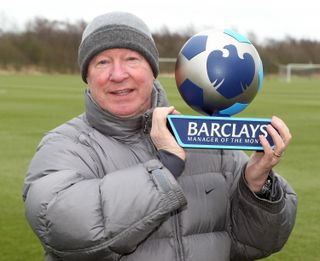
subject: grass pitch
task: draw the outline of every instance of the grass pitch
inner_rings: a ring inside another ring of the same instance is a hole
[[[79,76],[57,75],[26,76],[22,75],[0,75],[0,90],[0,232],[1,260],[8,261],[38,261],[43,260],[42,249],[39,242],[29,227],[24,217],[23,202],[21,196],[23,181],[28,165],[43,134],[47,131],[83,112],[84,106],[83,92],[86,87],[81,81]],[[282,118],[290,128],[293,138],[291,143],[281,163],[275,170],[289,181],[298,194],[299,200],[298,215],[294,230],[288,242],[280,253],[275,254],[266,260],[306,260],[311,261],[320,259],[318,248],[320,236],[320,195],[319,191],[320,181],[318,174],[320,167],[319,153],[320,137],[319,133],[320,125],[320,79],[295,79],[290,83],[283,82],[276,78],[268,78],[264,80],[262,90],[247,109],[234,117],[269,117],[276,115]],[[174,78],[160,78],[168,93],[170,102],[182,113],[197,115],[182,100],[175,86]]]

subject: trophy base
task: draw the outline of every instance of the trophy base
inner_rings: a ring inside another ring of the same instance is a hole
[[[262,135],[266,137],[272,147],[274,146],[271,136],[268,133],[266,129],[269,124],[271,124],[271,119],[251,118],[236,118],[226,117],[204,116],[169,115],[168,114],[169,129],[170,127],[179,145],[184,148],[211,149],[232,149],[251,150],[262,151],[263,148],[260,142],[259,135]]]

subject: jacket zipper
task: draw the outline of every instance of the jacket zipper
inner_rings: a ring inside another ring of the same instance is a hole
[[[176,247],[175,249],[176,253],[177,261],[183,261],[185,260],[184,255],[182,240],[178,215],[179,212],[177,210],[173,212],[172,213],[172,217],[171,215],[174,235],[174,240],[176,243]],[[144,119],[143,132],[147,137],[149,141],[149,143],[152,147],[152,151],[157,154],[157,150],[153,143],[151,138],[149,134],[149,130],[150,120],[152,120],[152,117],[147,113],[145,114],[144,115]]]
[[[182,238],[180,228],[180,224],[178,216],[179,211],[174,211],[172,215],[173,225],[174,235],[174,239],[176,243],[176,252],[177,260],[179,261],[183,261],[185,260],[184,255],[182,240]]]
[[[145,113],[144,116],[143,131],[144,134],[148,134],[149,132],[149,123],[151,119],[150,115],[147,113]]]
[[[144,116],[143,129],[143,133],[147,140],[147,144],[149,148],[150,146],[150,150],[152,153],[152,155],[157,155],[157,148],[155,147],[150,135],[150,125],[151,127],[150,121],[152,120],[152,116],[148,113],[145,113]]]

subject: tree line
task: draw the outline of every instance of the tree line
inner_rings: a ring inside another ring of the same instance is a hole
[[[23,31],[10,31],[4,32],[0,30],[0,69],[18,71],[29,69],[47,73],[78,73],[79,69],[77,61],[77,55],[82,33],[86,25],[86,21],[80,21],[72,23],[65,21],[60,21],[50,20],[43,18],[35,18],[28,23]],[[311,63],[320,64],[320,42],[311,40],[303,39],[298,40],[290,37],[280,40],[267,39],[262,44],[255,41],[255,36],[251,35],[250,39],[258,51],[263,63],[265,73],[278,73],[278,65],[292,63]],[[159,51],[160,57],[167,57],[176,58],[181,48],[190,36],[197,32],[192,28],[187,28],[182,32],[173,32],[164,26],[161,30],[152,33]],[[161,72],[172,72],[174,64],[161,64],[160,67]]]

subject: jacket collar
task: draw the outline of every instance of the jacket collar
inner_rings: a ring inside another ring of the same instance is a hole
[[[85,92],[85,101],[86,111],[85,113],[87,120],[92,127],[96,129],[103,134],[107,136],[111,136],[116,139],[123,141],[132,141],[136,135],[141,135],[141,131],[148,133],[151,126],[152,113],[155,107],[168,106],[168,101],[165,93],[159,82],[155,80],[152,93],[152,107],[146,112],[144,114],[129,118],[122,118],[115,116],[108,112],[104,110],[95,102],[90,93],[88,89]]]

